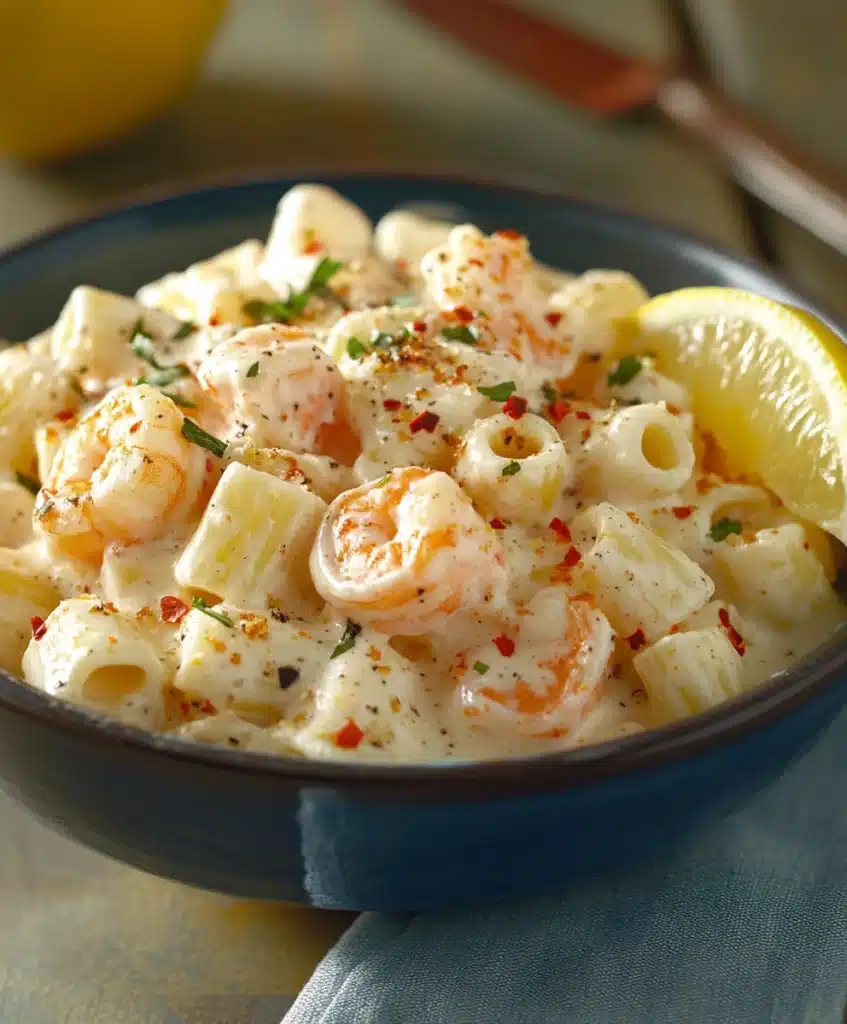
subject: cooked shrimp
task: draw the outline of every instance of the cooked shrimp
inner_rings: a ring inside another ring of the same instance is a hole
[[[569,601],[564,587],[552,587],[544,590],[533,599],[519,628],[496,635],[489,646],[458,654],[452,674],[460,681],[456,698],[464,712],[483,728],[493,726],[526,735],[542,737],[563,736],[575,730],[603,695],[603,685],[613,648],[613,630],[604,615],[582,600]]]
[[[182,437],[183,415],[172,400],[148,385],[115,388],[86,416],[62,444],[36,502],[35,521],[42,532],[54,537],[62,550],[72,556],[96,560],[110,542],[125,544],[156,539],[186,517],[199,502],[206,475],[207,452]]]
[[[198,376],[203,387],[217,399],[228,421],[224,434],[229,441],[248,437],[258,448],[271,447],[329,455],[349,465],[358,453],[358,446],[344,417],[344,380],[329,356],[318,347],[314,332],[301,328],[273,324],[245,329],[216,347],[198,369]]]
[[[568,376],[575,363],[575,354],[560,314],[547,316],[546,298],[539,285],[526,238],[516,232],[500,231],[486,237],[476,227],[465,225],[452,230],[447,245],[430,251],[421,262],[421,271],[433,301],[446,314],[473,329],[484,347],[506,351],[521,360],[554,369],[557,377]]]
[[[439,629],[455,612],[486,606],[496,610],[503,603],[507,581],[503,557],[496,534],[475,511],[470,500],[446,473],[416,467],[396,470],[381,480],[344,493],[330,505],[311,554],[311,571],[317,591],[339,612],[384,632],[400,635],[417,635]]]

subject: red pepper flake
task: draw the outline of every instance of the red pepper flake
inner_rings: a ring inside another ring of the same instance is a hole
[[[551,420],[557,424],[563,420],[565,416],[571,412],[571,406],[566,402],[561,399],[558,399],[548,406],[548,414]]]
[[[220,317],[216,314],[214,314],[208,318],[208,326],[216,326],[220,324]]]
[[[308,255],[317,253],[323,250],[323,246],[318,240],[312,240],[303,248],[303,253]]]
[[[439,421],[439,416],[431,411],[426,410],[413,419],[409,425],[412,433],[417,433],[420,429],[432,434]]]
[[[519,420],[526,412],[528,407],[528,403],[526,399],[520,396],[512,395],[507,400],[502,407],[502,411],[507,415],[514,420]]]
[[[575,547],[571,546],[564,558],[562,564],[565,568],[571,568],[575,566],[580,562],[582,557],[579,551]]]
[[[494,638],[493,642],[502,656],[506,657],[511,657],[515,650],[515,642],[510,638],[504,634],[500,634]]]
[[[46,625],[44,619],[39,616],[32,616],[30,619],[30,624],[33,638],[37,641],[41,639],[46,634]]]
[[[746,652],[746,646],[742,636],[732,625],[730,619],[727,609],[721,608],[718,613],[719,620],[726,632],[727,637],[732,646],[742,658]]]
[[[562,318],[563,314],[560,312],[553,311],[545,314],[545,319],[550,325],[554,327],[558,325]]]
[[[213,462],[211,457],[207,457],[205,461],[205,469],[207,473],[211,472],[213,468]]]
[[[56,414],[55,418],[61,422],[66,422],[73,419],[76,415],[74,411],[69,409],[64,409]]]
[[[680,628],[679,624],[673,624],[670,628],[669,632],[672,634],[675,634],[679,632]]]
[[[178,623],[188,612],[188,606],[181,600],[174,596],[166,596],[160,599],[160,605],[162,621],[172,623]]]
[[[644,632],[643,628],[639,627],[634,633],[627,638],[627,642],[632,650],[636,651],[645,646],[647,641]]]
[[[180,704],[180,711],[183,717],[184,718],[188,718],[191,712],[191,707],[190,703],[186,701],[182,701]]]
[[[396,411],[402,407],[402,403],[400,400],[392,399],[384,399],[382,403],[384,408],[389,411]]]
[[[804,541],[803,545],[803,549],[808,551],[809,549],[810,551],[810,546],[808,541]]]
[[[467,262],[471,265],[482,268],[484,265],[483,261],[477,258],[469,258]]]
[[[591,420],[591,414],[584,410],[578,410],[575,414],[578,419],[583,420]]]
[[[217,709],[211,700],[207,699],[202,699],[197,706],[200,713],[212,715],[217,713]]]
[[[675,405],[671,403],[667,403],[666,406],[667,410],[673,415],[677,416],[681,415],[681,409]]]
[[[522,236],[520,232],[514,229],[502,229],[494,232],[494,236],[506,239],[515,240],[522,238]]]
[[[567,524],[560,517],[555,517],[550,521],[549,526],[552,531],[556,534],[558,538],[564,542],[569,543],[571,540],[571,533]]]
[[[473,319],[473,312],[467,307],[463,305],[454,308],[452,311],[452,315],[461,323],[466,324],[470,323]]]
[[[417,333],[422,333],[426,331],[427,325],[425,321],[421,320],[415,320],[412,324],[413,330]]]
[[[683,520],[689,518],[695,510],[693,506],[680,506],[672,508],[673,515],[678,519]]]
[[[348,719],[345,725],[336,733],[334,738],[337,746],[344,749],[356,749],[364,737],[364,732],[352,719]]]
[[[129,429],[129,433],[132,434],[136,433],[140,429],[141,425],[141,421],[137,421],[133,423]]]
[[[506,525],[501,519],[497,518],[493,518],[489,524],[493,529],[497,530],[501,530],[505,529]]]

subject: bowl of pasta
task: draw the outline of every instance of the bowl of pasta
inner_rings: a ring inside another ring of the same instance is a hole
[[[0,528],[0,785],[45,822],[96,849],[153,873],[222,892],[349,909],[426,909],[550,894],[649,855],[739,807],[813,745],[847,697],[845,611],[837,587],[846,531],[844,472],[847,351],[837,330],[791,289],[748,262],[649,221],[532,190],[441,177],[353,174],[220,185],[131,206],[48,233],[0,256],[0,331],[21,342],[0,350],[0,484],[7,514]]]

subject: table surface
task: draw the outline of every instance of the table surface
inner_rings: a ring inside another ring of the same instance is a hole
[[[380,0],[242,0],[234,6],[195,91],[164,120],[111,150],[47,170],[0,164],[0,245],[150,185],[270,166],[288,170],[347,165],[446,169],[540,181],[573,193],[656,215],[739,249],[752,247],[741,199],[705,156],[647,118],[603,124],[558,105],[531,88],[519,85]],[[319,958],[349,922],[350,917],[277,905],[233,901],[149,877],[75,846],[45,830],[0,794],[0,1019],[5,1024],[265,1024],[278,1021]],[[847,70],[840,53],[847,30],[847,6],[836,0],[679,0],[695,26],[706,61],[725,87],[841,169],[847,169],[847,136],[841,129]],[[577,0],[534,0],[533,6],[623,47],[658,58],[677,49],[676,25],[662,0],[610,0],[588,5]],[[839,313],[847,313],[846,261],[776,215],[764,214],[764,228],[785,272]]]

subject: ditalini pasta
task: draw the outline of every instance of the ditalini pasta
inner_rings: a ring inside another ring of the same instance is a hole
[[[567,748],[630,735],[729,701],[799,659],[846,618],[833,588],[834,560],[823,531],[795,520],[755,479],[728,479],[712,440],[699,429],[690,394],[650,352],[632,354],[630,317],[648,297],[640,283],[624,271],[590,270],[574,278],[536,263],[520,234],[427,220],[407,210],[394,210],[374,227],[364,212],[326,186],[299,185],[282,197],[267,244],[254,239],[140,288],[134,299],[82,285],[74,290],[53,329],[0,353],[0,494],[6,514],[0,534],[0,667],[51,695],[135,726],[244,750],[314,758],[428,760],[498,757]]]

